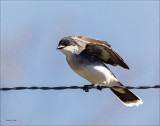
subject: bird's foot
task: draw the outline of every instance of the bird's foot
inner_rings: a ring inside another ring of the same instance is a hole
[[[94,87],[94,85],[85,85],[84,84],[83,89],[85,92],[89,92],[90,87]]]
[[[110,83],[107,81],[105,81],[103,82],[97,86],[97,89],[101,91],[103,89],[102,86],[105,86]]]
[[[98,90],[102,91],[102,89],[101,85],[98,85],[97,88]]]

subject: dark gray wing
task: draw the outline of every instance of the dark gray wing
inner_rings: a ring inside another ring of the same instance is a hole
[[[120,66],[124,68],[129,69],[129,68],[120,55],[119,55],[111,48],[110,44],[107,43],[107,42],[91,38],[82,36],[72,36],[74,40],[78,42],[79,43],[83,42],[81,43],[85,44],[81,47],[83,47],[80,51],[80,53],[84,53],[84,54],[92,59],[95,59],[105,63],[108,64],[115,66],[119,65]]]
[[[79,52],[77,54],[83,53],[90,58],[94,60],[98,60],[107,64],[109,64],[115,66],[119,65],[120,66],[124,68],[129,69],[129,68],[120,55],[117,54],[111,47],[111,45],[104,41],[99,40],[87,37],[81,36],[70,36],[73,40],[77,42],[80,46]]]
[[[129,68],[120,55],[119,55],[110,47],[103,44],[98,44],[88,43],[86,46],[85,50],[84,51],[85,54],[91,57],[97,58],[96,59],[101,61],[107,64],[109,64],[115,66],[119,65],[120,66],[124,68],[129,69]]]

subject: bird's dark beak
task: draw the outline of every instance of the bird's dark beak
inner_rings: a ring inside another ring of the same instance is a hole
[[[57,49],[61,49],[65,47],[65,46],[60,45],[60,46],[57,47]]]

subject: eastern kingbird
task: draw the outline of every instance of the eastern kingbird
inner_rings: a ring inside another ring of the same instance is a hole
[[[69,65],[72,69],[75,72],[82,77],[89,81],[92,85],[97,84],[101,86],[123,86],[120,82],[111,71],[104,63],[116,66],[118,65],[124,68],[129,69],[129,68],[120,55],[117,54],[111,47],[111,45],[104,41],[99,40],[87,37],[79,36],[69,36],[60,40],[59,44],[57,48],[58,49],[63,53],[66,55],[66,59]],[[111,90],[119,99],[119,100],[127,106],[134,106],[134,105],[138,106],[139,104],[143,104],[143,101],[137,96],[130,91],[131,90],[121,88],[115,89],[117,88],[111,88]]]

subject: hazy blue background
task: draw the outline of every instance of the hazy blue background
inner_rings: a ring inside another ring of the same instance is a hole
[[[159,84],[159,2],[157,1],[86,1],[80,2],[66,1],[22,1],[1,1],[1,87],[30,86],[71,86],[75,85],[80,86],[90,83],[74,73],[69,67],[63,54],[59,51],[56,48],[60,39],[66,36],[73,35],[78,35],[91,37],[107,41],[111,44],[113,49],[122,56],[131,69],[129,71],[120,67],[113,67],[108,65],[120,81],[125,85],[135,86],[142,85],[154,85]],[[60,91],[50,90],[46,91],[40,90],[26,90],[1,92],[1,125],[159,125],[159,89],[137,90],[131,90],[144,100],[144,104],[138,107],[129,108],[123,105],[113,94],[108,88],[102,91],[92,90],[88,93],[81,90],[66,90]],[[15,121],[6,121],[8,120],[17,120]]]

